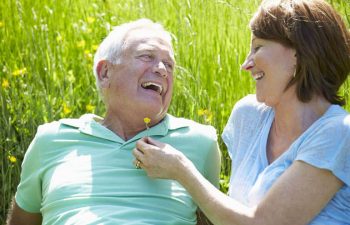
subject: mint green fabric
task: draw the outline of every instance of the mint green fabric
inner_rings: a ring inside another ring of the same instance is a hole
[[[87,114],[78,119],[66,119],[39,126],[37,133],[26,153],[22,166],[21,180],[16,193],[16,202],[24,210],[30,212],[41,212],[43,216],[43,224],[121,224],[150,224],[154,225],[175,224],[184,225],[197,223],[195,212],[197,207],[185,189],[175,181],[149,178],[142,169],[136,169],[133,164],[132,150],[135,146],[135,142],[145,135],[169,144],[182,151],[196,166],[203,175],[217,187],[219,183],[220,155],[218,147],[216,131],[213,127],[199,124],[192,121],[167,115],[163,121],[157,125],[140,133],[126,142],[114,133],[98,123],[101,118],[91,114]]]

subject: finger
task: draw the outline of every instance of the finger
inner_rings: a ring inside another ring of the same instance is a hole
[[[158,141],[152,138],[148,137],[147,141],[148,141],[149,144],[156,146],[161,148],[165,146],[165,143]]]
[[[132,152],[132,153],[135,158],[140,159],[142,160],[144,155],[144,153],[139,150],[140,149],[134,148]]]
[[[144,152],[145,149],[147,148],[148,144],[146,143],[144,138],[141,139],[136,142],[136,147],[139,151]]]
[[[147,140],[148,138],[146,136],[139,139],[141,140],[138,141],[142,141],[146,143],[149,142]]]
[[[150,154],[154,151],[159,149],[159,147],[153,144],[149,144],[145,142],[144,143],[144,139],[140,139],[140,140],[136,142],[136,149],[144,154]],[[162,144],[161,142],[158,143]]]
[[[135,159],[134,158],[133,163],[136,169],[141,169],[142,167],[142,162],[140,161],[141,160]]]
[[[142,140],[146,143],[149,144],[149,137],[147,136],[144,137],[140,140]]]
[[[133,152],[138,152],[142,154],[144,154],[143,150],[139,148],[136,146],[133,150]]]

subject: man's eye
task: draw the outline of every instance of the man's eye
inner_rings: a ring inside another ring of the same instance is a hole
[[[145,61],[151,61],[153,59],[152,55],[148,54],[145,54],[141,55],[138,57]]]
[[[173,70],[171,69],[173,69],[173,64],[167,62],[163,62],[167,69]]]

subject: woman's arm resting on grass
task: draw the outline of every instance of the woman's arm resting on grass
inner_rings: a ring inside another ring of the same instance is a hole
[[[244,225],[261,224],[265,225],[280,224],[302,225],[307,224],[324,208],[327,203],[342,186],[344,184],[329,171],[317,168],[303,162],[299,161],[294,162],[289,169],[286,170],[267,193],[265,197],[258,205],[253,208],[249,208],[232,199],[226,195],[222,193],[202,176],[191,162],[180,152],[170,146],[152,139],[145,138],[138,141],[136,148],[133,152],[134,156],[142,162],[141,167],[147,172],[150,177],[159,178],[175,179],[183,185],[192,196],[194,200],[211,221],[215,224]]]
[[[42,217],[41,213],[30,213],[25,211],[18,206],[14,199],[12,204],[11,209],[9,212],[6,224],[9,225],[40,225],[42,222]]]

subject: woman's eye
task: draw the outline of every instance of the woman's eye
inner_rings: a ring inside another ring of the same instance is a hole
[[[257,46],[253,48],[254,52],[256,52],[261,48],[260,44],[259,46]]]

